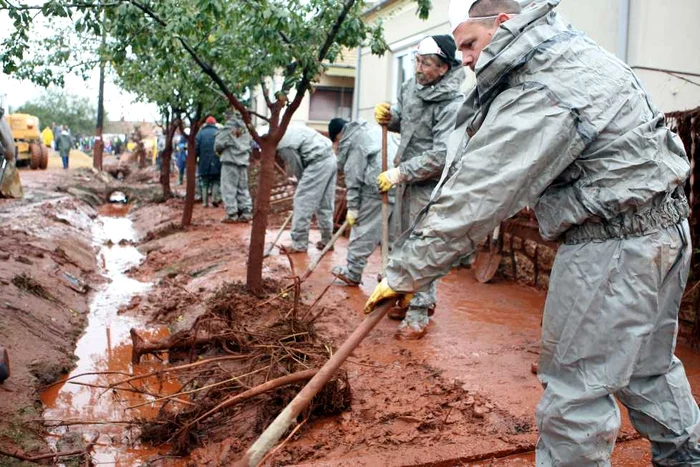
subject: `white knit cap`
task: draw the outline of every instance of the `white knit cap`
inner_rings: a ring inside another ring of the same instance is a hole
[[[478,0],[451,0],[448,9],[448,18],[452,33],[461,24],[469,19],[469,11],[473,5]]]

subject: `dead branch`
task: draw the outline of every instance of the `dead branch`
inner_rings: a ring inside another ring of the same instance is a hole
[[[69,451],[46,453],[32,456],[28,456],[22,452],[18,451],[13,453],[0,449],[0,455],[4,455],[10,457],[24,461],[33,462],[48,459],[56,459],[61,457],[78,456],[87,456],[89,455],[99,436],[100,435],[95,435],[91,441],[87,445],[84,449],[78,449]]]
[[[132,342],[132,363],[136,364],[140,362],[140,357],[146,354],[159,353],[176,349],[188,349],[194,346],[203,345],[218,341],[224,337],[220,335],[210,335],[199,337],[184,335],[179,333],[158,341],[148,341],[141,337],[133,327],[130,331]]]
[[[260,372],[267,369],[270,366],[266,366],[242,375],[232,377],[228,379],[207,385],[188,391],[183,391],[156,399],[152,401],[141,403],[127,407],[127,409],[134,409],[142,406],[173,399],[177,397],[177,396],[193,394],[208,389],[221,386],[228,383],[239,382],[243,378]]]
[[[309,380],[315,376],[318,370],[312,369],[298,372],[274,379],[236,395],[228,398],[207,412],[185,425],[172,436],[172,439],[184,431],[189,429],[205,419],[224,409],[245,401],[259,395],[289,384],[293,384]]]

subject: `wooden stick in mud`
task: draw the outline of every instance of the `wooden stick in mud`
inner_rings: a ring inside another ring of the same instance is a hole
[[[177,431],[170,439],[173,439],[182,432],[197,424],[199,422],[211,416],[224,409],[245,401],[251,398],[286,385],[307,381],[312,378],[317,374],[317,370],[312,369],[297,372],[274,379],[236,395],[228,398],[223,401],[216,406],[187,424]]]
[[[290,426],[294,423],[298,416],[310,403],[313,398],[325,385],[348,357],[385,315],[394,304],[390,301],[378,305],[376,309],[365,318],[350,336],[336,352],[278,416],[247,451],[243,457],[235,465],[239,467],[257,466],[269,450],[275,445]]]
[[[275,246],[281,237],[287,225],[291,220],[293,215],[293,211],[292,211],[285,220],[280,229],[275,239],[270,246],[266,252],[265,252],[263,257],[265,257],[269,256]]]
[[[390,214],[389,207],[388,192],[382,192],[382,208],[381,212],[382,216],[382,229],[381,252],[382,265],[381,273],[384,277],[388,261],[389,249],[389,220]],[[387,125],[382,125],[382,171],[384,172],[388,170],[388,130]]]
[[[313,271],[318,265],[328,251],[332,248],[334,244],[342,235],[349,226],[347,219],[334,235],[329,242],[324,248],[321,253],[309,266],[306,272],[301,278],[302,283],[310,276]]]
[[[221,336],[208,336],[183,338],[179,336],[175,335],[169,337],[155,342],[148,341],[138,335],[137,331],[133,328],[129,330],[132,340],[132,363],[138,364],[142,355],[152,353],[158,353],[178,347],[187,348],[194,346],[206,344],[221,338]]]

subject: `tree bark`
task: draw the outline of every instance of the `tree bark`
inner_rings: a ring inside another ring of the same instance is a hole
[[[164,199],[169,199],[172,195],[170,183],[171,171],[171,164],[173,149],[172,142],[177,125],[177,121],[174,119],[167,126],[165,147],[161,155],[161,167],[160,180]]]
[[[188,135],[188,143],[186,163],[186,194],[182,222],[182,227],[186,227],[191,224],[195,197],[196,158],[195,145],[196,129],[195,125],[191,125],[190,131],[190,135]]]
[[[262,270],[267,223],[270,206],[270,199],[274,178],[274,172],[275,156],[277,143],[264,138],[262,147],[261,166],[258,181],[258,188],[255,203],[255,210],[251,233],[246,283],[248,288],[253,294],[260,295],[263,291]]]

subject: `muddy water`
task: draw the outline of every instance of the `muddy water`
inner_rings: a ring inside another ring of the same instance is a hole
[[[44,417],[48,425],[61,421],[97,422],[93,424],[80,424],[54,428],[50,443],[68,432],[76,432],[87,440],[99,435],[93,458],[98,465],[137,466],[158,453],[155,449],[142,448],[136,441],[136,434],[119,422],[139,417],[153,416],[154,409],[149,406],[131,410],[129,406],[143,402],[152,396],[122,391],[115,393],[104,388],[134,374],[141,374],[152,370],[161,364],[154,362],[131,365],[131,342],[129,331],[131,327],[144,328],[144,323],[138,318],[118,314],[119,307],[128,303],[134,295],[145,293],[151,286],[128,277],[125,272],[142,261],[143,255],[130,243],[137,240],[131,220],[124,216],[126,208],[110,207],[96,221],[92,230],[94,241],[99,249],[98,264],[107,281],[97,289],[92,298],[88,326],[76,346],[77,366],[69,377],[96,372],[112,372],[111,374],[84,375],[45,391],[40,398],[45,406]],[[154,394],[177,392],[177,384],[168,380],[134,385],[133,389]],[[167,328],[153,331],[150,337],[167,336]]]

